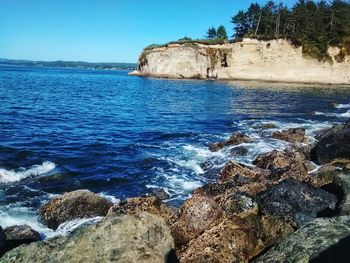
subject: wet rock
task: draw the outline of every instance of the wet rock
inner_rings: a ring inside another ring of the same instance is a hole
[[[241,262],[246,262],[255,256],[259,254],[265,249],[275,244],[285,237],[292,233],[293,229],[282,220],[274,217],[266,216],[259,216],[253,215],[243,219],[235,216],[228,218],[195,239],[191,240],[188,245],[178,251],[180,262],[218,262],[222,263]]]
[[[191,240],[197,237],[207,230],[218,224],[222,220],[223,214],[222,210],[214,200],[206,196],[198,195],[194,195],[188,200],[187,200],[177,213],[172,216],[169,221],[174,239],[177,247],[187,244]]]
[[[142,212],[146,212],[157,215],[167,220],[171,216],[171,211],[162,201],[162,200],[155,196],[151,196],[147,197],[141,197],[129,198],[111,207],[108,212],[107,216],[118,216],[127,214],[128,215],[133,215],[138,214]]]
[[[237,132],[239,133],[234,133],[228,140],[224,142],[224,146],[228,146],[237,145],[244,143],[251,143],[252,141],[252,139],[248,136],[243,133],[241,133]]]
[[[170,195],[162,188],[155,188],[157,189],[153,189],[147,196],[154,196],[160,199],[161,200],[165,200],[170,198]]]
[[[80,218],[87,218],[99,216],[105,216],[113,203],[106,199],[94,193],[87,190],[77,190],[54,198],[40,208],[40,214],[43,221],[48,227],[52,229],[56,229],[61,224],[67,221]]]
[[[272,136],[273,138],[285,141],[292,143],[301,143],[305,141],[305,129],[301,128],[294,128],[286,130],[279,132],[274,132]]]
[[[258,263],[273,263],[296,262],[347,262],[349,255],[350,257],[348,242],[344,247],[337,248],[337,245],[345,239],[349,240],[350,232],[350,218],[347,216],[344,217],[328,218],[319,218],[303,226],[298,230],[262,256],[256,259],[254,262]]]
[[[29,244],[33,242],[40,241],[41,239],[39,233],[30,227],[26,225],[21,225],[23,226],[13,226],[2,229],[0,226],[0,257],[8,251],[16,247],[20,246],[24,244]]]
[[[310,173],[308,177],[305,181],[306,182],[313,186],[317,188],[328,185],[333,183],[336,169],[335,168],[335,167],[327,165],[323,165],[325,166],[322,166],[316,171],[312,173]]]
[[[259,155],[253,163],[254,164],[263,169],[267,169],[271,172],[268,179],[277,181],[283,179],[289,178],[293,178],[299,181],[303,182],[308,180],[308,169],[306,165],[307,161],[302,153],[289,149],[285,151],[274,151]]]
[[[234,161],[229,161],[225,166],[221,174],[220,179],[220,180],[224,182],[230,180],[236,176],[241,176],[251,178],[256,178],[260,175],[266,173],[266,171],[246,166],[247,165],[240,164]]]
[[[350,123],[345,125],[337,126],[329,130],[321,137],[320,141],[316,143],[315,147],[311,150],[311,159],[316,162],[324,164],[325,163],[329,163],[337,159],[343,159],[350,160]]]
[[[334,179],[334,184],[339,187],[338,190],[341,196],[341,201],[339,207],[339,215],[350,215],[350,172],[339,172],[335,174]]]
[[[27,242],[25,243],[40,241],[41,239],[40,235],[37,231],[33,230],[30,226],[26,225],[21,225],[19,226],[15,225],[17,226],[13,226],[5,228],[4,231],[6,235],[6,239],[9,240],[23,240]]]
[[[243,218],[250,215],[255,214],[257,215],[259,211],[258,205],[254,199],[250,196],[245,193],[235,192],[229,192],[224,195],[220,196],[216,201],[224,212],[226,213],[224,214],[231,216],[235,215],[240,217]]]
[[[242,146],[237,146],[239,147],[235,147],[230,150],[230,155],[234,157],[237,156],[243,156],[247,155],[248,151],[248,149],[246,147]]]
[[[279,127],[273,123],[263,123],[258,125],[253,126],[253,129],[259,129],[263,130],[272,129],[276,129]]]
[[[242,133],[237,132],[239,133],[234,133],[227,141],[215,143],[209,145],[209,150],[213,152],[216,152],[222,149],[227,146],[239,145],[240,144],[247,143],[251,143],[252,141],[252,139],[248,136]]]
[[[174,242],[169,228],[163,219],[157,216],[146,213],[133,216],[110,217],[95,225],[89,226],[80,230],[74,234],[66,237],[60,237],[19,247],[9,252],[2,257],[2,262],[54,262],[126,262],[166,262],[174,247]]]
[[[287,179],[276,185],[272,186],[265,191],[257,195],[257,200],[263,213],[266,214],[280,216],[285,218],[290,222],[299,227],[315,218],[319,215],[328,216],[335,214],[337,199],[334,195],[321,189],[315,188],[307,184],[301,183],[292,179]]]
[[[219,142],[220,143],[213,143],[209,145],[209,150],[213,152],[217,152],[224,148],[224,144]]]

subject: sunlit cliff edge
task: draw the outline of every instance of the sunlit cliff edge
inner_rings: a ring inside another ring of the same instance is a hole
[[[144,50],[140,56],[138,62],[138,70],[129,74],[134,75],[166,78],[236,80],[256,80],[280,82],[311,83],[336,84],[341,84],[350,85],[350,56],[338,47],[331,47],[328,51],[329,57],[328,61],[322,62],[304,55],[302,51],[302,47],[296,47],[286,40],[261,41],[250,39],[244,39],[240,42],[215,45],[206,45],[199,43],[170,44],[166,46],[153,48]]]

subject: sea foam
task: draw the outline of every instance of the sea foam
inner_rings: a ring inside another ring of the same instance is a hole
[[[8,170],[1,168],[0,169],[0,183],[6,183],[19,181],[25,178],[32,177],[40,176],[45,174],[51,171],[56,168],[56,164],[47,160],[40,165],[34,165],[28,168],[21,168],[17,170],[19,171],[12,170]]]

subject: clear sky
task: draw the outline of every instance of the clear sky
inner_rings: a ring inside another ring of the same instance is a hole
[[[233,34],[232,25],[229,18],[239,10],[247,8],[252,1],[224,0],[75,0],[0,0],[0,57],[5,58],[39,60],[78,60],[94,62],[136,62],[139,54],[145,46],[154,43],[163,43],[186,36],[194,38],[202,38],[209,26],[225,25],[230,35]],[[293,0],[281,1],[290,5]],[[265,3],[265,0],[259,0],[256,2]]]

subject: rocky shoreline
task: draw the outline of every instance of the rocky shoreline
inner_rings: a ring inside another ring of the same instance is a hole
[[[217,180],[194,190],[192,196],[178,209],[167,206],[166,201],[169,197],[161,188],[146,196],[130,198],[116,204],[87,190],[80,190],[64,194],[51,200],[42,206],[39,212],[42,220],[49,228],[56,229],[61,223],[80,218],[102,217],[99,223],[84,227],[66,236],[40,241],[40,235],[28,226],[15,226],[0,230],[1,262],[179,262],[345,262],[350,253],[346,245],[350,237],[350,122],[320,132],[313,143],[308,142],[304,129],[295,128],[273,133],[272,138],[289,142],[290,146],[281,152],[276,150],[259,155],[251,165],[241,164],[231,159],[222,170],[218,171]],[[249,144],[253,139],[242,133],[235,133],[226,141],[214,143],[208,146],[211,151],[218,151],[228,146],[239,145],[235,153],[239,155],[245,152],[244,144]],[[256,128],[262,130],[275,128],[267,124]],[[203,164],[204,171],[209,164]]]

